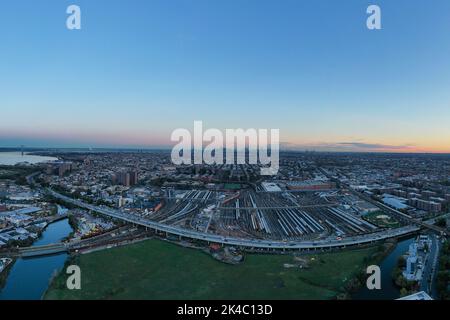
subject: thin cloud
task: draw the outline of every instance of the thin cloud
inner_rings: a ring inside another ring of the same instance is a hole
[[[374,143],[351,142],[350,142],[339,142],[341,143],[337,143],[337,145],[364,149],[377,150],[405,150],[405,151],[410,149],[414,147],[413,146],[407,145],[390,145]]]
[[[405,152],[412,151],[416,149],[413,145],[392,145],[377,143],[354,142],[350,142],[340,142],[332,143],[324,142],[304,144],[298,144],[287,142],[282,142],[280,148],[286,150],[299,150],[306,151],[304,150],[317,151],[342,151],[365,152],[382,152],[386,151],[399,152]]]

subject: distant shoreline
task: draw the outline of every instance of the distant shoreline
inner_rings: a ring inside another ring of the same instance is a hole
[[[171,147],[167,147],[147,147],[143,148],[133,147],[111,147],[113,148],[103,147],[94,148],[84,147],[80,148],[74,147],[27,147],[23,149],[23,151],[29,154],[39,153],[43,152],[44,153],[50,152],[55,153],[59,152],[66,153],[141,153],[164,152],[171,152]],[[366,151],[325,151],[303,150],[298,150],[280,149],[280,154],[309,154],[332,155],[334,154],[339,155],[375,155],[379,156],[383,155],[392,156],[450,156],[450,153],[428,152],[396,152]],[[0,153],[5,152],[21,152],[22,150],[20,147],[0,147]]]

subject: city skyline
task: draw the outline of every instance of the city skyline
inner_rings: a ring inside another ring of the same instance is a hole
[[[1,2],[0,14],[0,301],[143,301],[147,312],[178,318],[275,317],[285,311],[293,314],[314,301],[352,308],[363,301],[416,300],[450,300],[450,0],[395,0],[18,0]]]
[[[366,26],[368,0],[343,3],[328,1],[284,1],[280,4],[273,1],[221,2],[198,1],[194,2],[134,1],[132,5],[119,1],[74,1],[82,9],[82,30],[69,31],[65,27],[66,9],[73,1],[11,2],[3,5],[0,15],[0,31],[4,48],[0,54],[0,76],[2,115],[0,122],[0,147],[15,147],[23,145],[31,147],[170,147],[170,133],[177,128],[191,128],[194,120],[202,120],[209,128],[279,128],[282,148],[296,150],[449,153],[450,149],[450,129],[446,121],[450,116],[450,70],[448,34],[450,29],[449,2],[438,0],[432,8],[424,1],[374,1],[382,9],[382,30],[369,31]]]

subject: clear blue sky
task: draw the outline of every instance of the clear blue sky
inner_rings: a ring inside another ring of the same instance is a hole
[[[229,128],[279,128],[285,145],[312,149],[436,151],[450,151],[450,0],[371,0],[93,0],[15,0],[2,2],[0,9],[0,146],[151,146],[168,144],[172,130],[179,127],[191,129],[195,120],[203,120],[206,127]],[[80,5],[82,13],[82,31],[66,30],[66,7],[71,4]],[[382,12],[382,30],[371,31],[366,28],[366,9],[370,3],[380,5]]]

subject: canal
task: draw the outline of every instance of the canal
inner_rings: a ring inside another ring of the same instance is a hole
[[[411,237],[409,238],[400,240],[397,245],[395,249],[384,259],[380,265],[381,275],[381,290],[369,290],[364,283],[364,287],[354,294],[352,295],[352,299],[357,300],[392,300],[396,299],[400,297],[400,290],[397,288],[392,280],[392,273],[397,264],[399,257],[407,252],[409,245],[414,241],[415,237]]]
[[[52,277],[55,272],[63,267],[67,256],[66,252],[62,254],[44,257],[19,259],[15,262],[10,271],[4,287],[0,292],[0,300],[9,300],[13,299],[26,300],[35,300],[40,299],[47,288]],[[68,218],[53,223],[47,226],[42,235],[33,245],[34,246],[56,243],[71,233],[72,229],[68,222]]]
[[[63,267],[67,257],[67,253],[44,257],[22,259],[18,259],[9,272],[8,278],[4,287],[0,292],[0,300],[20,299],[31,300],[41,299],[41,298],[48,286],[53,274]],[[384,259],[380,265],[381,273],[381,290],[369,290],[365,287],[352,295],[352,299],[359,300],[391,300],[399,298],[399,290],[394,284],[391,277],[392,272],[396,265],[398,258],[408,250],[409,244],[414,241],[414,237],[400,240],[395,249]],[[35,242],[34,246],[49,244],[58,242],[72,232],[72,229],[68,222],[68,218],[49,225],[43,233],[42,237]]]

